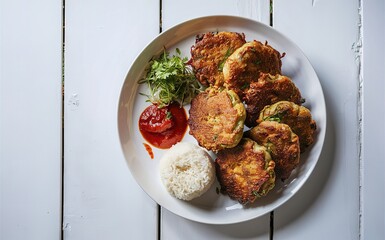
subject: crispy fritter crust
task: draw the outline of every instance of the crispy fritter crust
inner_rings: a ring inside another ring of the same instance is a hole
[[[299,139],[297,135],[293,133],[290,127],[286,124],[280,123],[273,121],[263,121],[257,126],[253,128],[248,132],[248,136],[259,144],[266,147],[275,163],[275,170],[277,177],[283,181],[287,179],[290,175],[293,169],[294,169],[298,166],[300,159],[300,150]]]
[[[235,51],[226,61],[223,68],[224,81],[224,85],[230,89],[233,89],[242,99],[245,91],[249,86],[251,82],[257,81],[260,73],[281,74],[281,54],[276,50],[266,43],[264,44],[256,40],[246,43]]]
[[[316,122],[312,118],[311,112],[306,107],[298,105],[292,102],[286,101],[280,101],[274,104],[266,106],[261,112],[259,118],[256,122],[260,123],[263,121],[277,121],[289,125],[293,132],[298,135],[300,143],[301,152],[304,152],[306,148],[312,144],[314,140],[314,133],[316,129]]]
[[[280,75],[271,75],[262,72],[257,82],[253,82],[250,84],[250,88],[245,91],[245,100],[247,116],[246,119],[246,124],[248,127],[252,127],[256,125],[256,120],[258,119],[260,111],[266,106],[283,100],[290,101],[300,105],[302,100],[301,94],[299,90],[294,83],[289,77]]]
[[[209,150],[217,151],[226,148],[230,148],[236,146],[242,138],[244,126],[244,121],[246,117],[246,113],[244,105],[234,91],[230,90],[223,90],[221,91],[214,88],[208,88],[206,91],[199,94],[192,100],[189,112],[189,118],[188,122],[190,129],[189,133],[197,140],[199,145]]]
[[[242,46],[246,42],[244,34],[237,33],[233,32],[220,32],[215,34],[210,32],[202,36],[198,36],[195,44],[191,48],[191,58],[190,63],[194,71],[196,77],[203,85],[208,86],[223,86],[223,75],[222,71],[225,60],[238,48]]]
[[[253,203],[258,198],[267,194],[275,185],[275,175],[274,168],[275,164],[265,147],[259,145],[251,139],[243,138],[239,144],[235,147],[230,149],[226,149],[218,152],[215,162],[217,178],[221,186],[221,191],[228,194],[231,198],[236,200],[243,204]]]

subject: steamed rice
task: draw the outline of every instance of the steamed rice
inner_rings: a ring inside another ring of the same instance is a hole
[[[164,154],[160,161],[160,175],[163,184],[169,193],[176,198],[189,201],[200,196],[208,190],[214,181],[215,177],[215,172],[211,158],[205,150],[198,146],[191,143],[184,142],[182,143],[177,143]]]

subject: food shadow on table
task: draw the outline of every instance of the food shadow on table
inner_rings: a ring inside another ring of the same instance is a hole
[[[215,225],[196,222],[181,217],[176,221],[161,221],[161,231],[162,239],[172,238],[175,239],[192,239],[188,237],[193,235],[193,239],[203,239],[208,236],[212,239],[230,240],[237,239],[268,239],[270,232],[270,215],[269,213],[252,220],[240,223],[220,225]],[[172,213],[162,207],[162,214],[163,218],[174,218]],[[175,231],[175,229],[184,229],[181,231]]]
[[[290,199],[284,204],[275,210],[284,212],[285,217],[281,217],[282,215],[275,214],[275,219],[279,218],[279,226],[276,223],[275,227],[280,227],[287,225],[298,219],[309,210],[316,201],[324,192],[330,180],[333,169],[337,163],[335,162],[336,156],[336,149],[337,137],[334,122],[337,120],[332,117],[336,115],[333,114],[332,103],[327,100],[332,98],[327,96],[328,92],[325,92],[325,99],[327,108],[327,125],[324,144],[317,164],[313,172],[300,190]]]

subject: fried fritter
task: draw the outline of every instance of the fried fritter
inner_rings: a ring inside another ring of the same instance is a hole
[[[188,122],[190,129],[189,133],[198,141],[199,145],[209,150],[217,151],[226,148],[230,148],[236,146],[242,138],[244,126],[244,121],[246,117],[245,107],[235,92],[231,90],[218,90],[214,88],[208,88],[206,91],[199,94],[192,100],[190,109]]]
[[[266,43],[264,44],[256,40],[246,43],[235,51],[226,61],[223,67],[224,85],[230,89],[233,89],[242,99],[244,95],[244,91],[249,88],[250,83],[258,80],[260,72],[273,74],[273,75],[281,73],[281,54],[276,50]]]
[[[294,83],[289,77],[280,75],[270,75],[262,72],[257,82],[253,82],[250,84],[250,88],[245,91],[245,100],[247,116],[246,119],[246,124],[248,127],[252,127],[256,125],[256,120],[258,119],[260,111],[266,106],[283,100],[290,101],[300,105],[302,101],[301,93]]]
[[[244,34],[232,32],[226,32],[212,33],[210,32],[196,38],[196,43],[191,48],[191,58],[190,63],[194,71],[196,78],[205,86],[223,86],[223,74],[222,72],[225,61],[236,49],[240,47],[246,42]]]
[[[256,122],[260,123],[263,121],[277,121],[289,125],[293,132],[298,135],[300,143],[301,152],[304,152],[306,148],[312,144],[314,140],[314,133],[316,129],[316,122],[312,118],[311,112],[306,107],[298,105],[292,102],[286,101],[280,101],[274,104],[266,106],[261,112],[259,118]]]
[[[293,169],[294,169],[298,166],[300,159],[300,150],[299,139],[297,135],[293,133],[290,127],[286,124],[280,123],[273,121],[264,121],[259,124],[248,132],[248,136],[259,144],[266,147],[271,156],[275,163],[275,168],[276,176],[283,181],[287,179],[290,175]]]
[[[267,194],[275,185],[275,175],[274,168],[275,164],[265,147],[259,145],[254,141],[248,138],[243,138],[239,144],[235,147],[230,149],[226,149],[218,152],[215,162],[217,178],[221,186],[221,191],[228,194],[231,198],[236,200],[243,204],[253,203],[256,199]]]

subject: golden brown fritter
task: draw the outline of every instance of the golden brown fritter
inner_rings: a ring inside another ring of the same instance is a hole
[[[224,32],[212,33],[210,32],[203,35],[204,36],[197,37],[196,42],[191,48],[191,58],[190,63],[194,71],[196,77],[203,85],[208,86],[223,86],[223,72],[222,74],[223,66],[225,61],[234,51],[245,43],[245,38],[244,34],[237,33],[233,32]]]
[[[277,121],[289,125],[293,132],[298,135],[300,143],[301,152],[304,152],[306,148],[312,144],[314,140],[314,133],[316,129],[316,122],[312,118],[311,112],[306,107],[298,105],[292,102],[286,101],[280,101],[274,104],[266,106],[261,112],[259,118],[256,122],[260,123],[263,121]]]
[[[281,74],[281,54],[276,50],[266,43],[264,44],[255,40],[246,43],[235,51],[226,61],[223,68],[224,81],[224,85],[230,89],[233,89],[242,99],[244,94],[243,93],[249,86],[251,82],[257,81],[260,73]]]
[[[190,109],[188,122],[190,129],[189,133],[198,141],[199,145],[209,150],[217,151],[226,148],[230,148],[236,146],[239,142],[243,134],[244,122],[246,115],[245,107],[233,90],[217,90],[213,88],[208,88],[206,91],[199,94],[192,100]]]
[[[257,82],[253,82],[250,84],[250,88],[245,91],[245,100],[247,116],[246,119],[246,124],[248,127],[252,127],[256,125],[256,120],[258,119],[260,111],[267,105],[270,105],[279,101],[285,100],[293,102],[297,104],[301,104],[302,100],[301,94],[299,90],[294,83],[289,77],[280,75],[270,75],[262,72]]]
[[[293,133],[290,127],[286,124],[280,123],[273,121],[264,121],[259,124],[248,132],[248,136],[259,144],[266,147],[271,156],[275,163],[275,170],[277,177],[283,181],[287,179],[290,175],[293,169],[294,169],[298,166],[300,159],[300,150],[299,139],[297,135]]]
[[[218,152],[215,162],[217,178],[221,186],[221,191],[228,194],[231,198],[236,200],[243,204],[253,203],[258,198],[267,194],[275,185],[275,175],[274,168],[275,164],[265,147],[259,145],[254,141],[244,137],[236,147],[230,149],[226,149]]]

